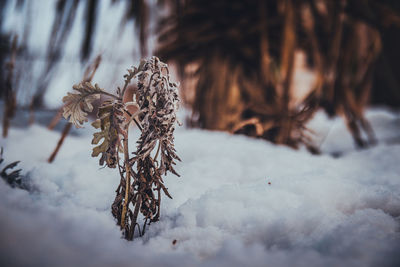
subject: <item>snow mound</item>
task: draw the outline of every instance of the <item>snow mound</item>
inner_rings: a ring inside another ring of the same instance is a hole
[[[176,133],[176,147],[182,160],[176,167],[182,178],[170,175],[164,179],[173,199],[163,198],[161,220],[149,227],[146,235],[131,242],[123,240],[110,211],[115,189],[119,181],[117,170],[100,169],[96,158],[90,158],[92,129],[88,126],[77,136],[68,136],[53,165],[46,162],[59,137],[59,133],[49,131],[38,124],[25,129],[11,128],[8,139],[0,139],[0,145],[4,147],[6,162],[21,160],[20,166],[28,175],[34,189],[31,193],[11,188],[0,180],[0,266],[7,266],[394,266],[400,266],[400,141],[400,114],[375,108],[367,113],[376,131],[379,142],[377,146],[366,150],[355,150],[341,119],[329,122],[323,114],[318,114],[309,125],[326,137],[320,145],[324,155],[314,156],[302,149],[295,150],[242,136],[199,130],[178,129]],[[342,157],[334,158],[329,154],[341,152]],[[135,141],[138,133],[134,133],[131,140]]]

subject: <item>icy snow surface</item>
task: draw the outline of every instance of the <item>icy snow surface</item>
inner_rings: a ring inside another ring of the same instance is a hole
[[[109,209],[119,180],[118,170],[98,167],[98,159],[91,157],[91,134],[95,131],[89,125],[67,138],[54,163],[49,165],[46,160],[57,142],[60,134],[37,124],[27,129],[12,127],[8,139],[1,139],[0,145],[4,147],[6,162],[21,160],[20,166],[29,177],[34,188],[33,193],[11,188],[0,180],[0,266],[308,266],[400,266],[400,138],[400,114],[376,108],[367,113],[377,133],[379,144],[368,150],[356,150],[340,118],[330,121],[320,112],[309,125],[319,133],[323,155],[314,156],[302,149],[297,151],[260,140],[223,133],[181,128],[176,131],[176,146],[182,161],[176,167],[182,178],[170,175],[165,180],[173,199],[163,196],[161,221],[151,225],[145,236],[130,242],[123,240]],[[135,141],[138,133],[132,133],[131,146]],[[334,158],[331,154],[342,155]]]

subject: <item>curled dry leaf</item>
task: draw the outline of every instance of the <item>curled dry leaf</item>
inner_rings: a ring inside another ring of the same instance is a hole
[[[65,103],[63,115],[66,119],[69,119],[69,122],[74,124],[78,128],[82,128],[83,123],[87,121],[87,112],[92,112],[93,108],[92,102],[100,98],[100,94],[105,92],[95,84],[94,86],[88,82],[83,82],[73,86],[73,89],[77,91],[77,93],[69,93],[63,98],[63,102]]]
[[[162,62],[157,57],[153,57],[142,66],[142,72],[138,74],[138,103],[142,112],[140,120],[142,124],[143,128],[142,134],[139,141],[138,149],[136,153],[137,157],[143,159],[148,156],[158,142],[160,147],[161,157],[161,162],[159,171],[164,174],[169,171],[177,175],[172,166],[175,164],[174,160],[180,160],[175,152],[173,135],[177,121],[177,117],[176,113],[179,107],[178,85],[170,81],[168,65]]]
[[[92,144],[98,144],[102,140],[104,141],[99,145],[93,148],[92,157],[96,157],[100,154],[99,164],[103,166],[105,162],[107,166],[111,168],[115,168],[117,164],[117,158],[118,148],[121,147],[121,136],[126,136],[126,132],[121,126],[126,118],[123,115],[123,106],[121,103],[114,101],[107,101],[99,108],[98,115],[99,119],[92,123],[92,126],[97,129],[100,129],[100,131],[93,134]]]

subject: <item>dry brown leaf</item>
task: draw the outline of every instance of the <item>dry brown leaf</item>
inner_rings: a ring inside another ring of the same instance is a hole
[[[84,82],[73,86],[74,91],[75,89],[79,93],[69,93],[63,98],[63,102],[65,103],[63,115],[65,119],[69,119],[69,122],[74,124],[78,128],[82,127],[83,123],[87,121],[87,112],[92,112],[93,108],[92,102],[100,98],[100,94],[105,92],[96,84],[94,86],[88,82]]]
[[[93,134],[92,144],[98,144],[102,140],[104,141],[101,144],[93,148],[92,157],[96,157],[101,154],[100,158],[99,163],[102,167],[105,162],[107,166],[111,168],[115,168],[117,164],[117,159],[118,147],[121,147],[120,136],[126,134],[124,130],[120,126],[124,120],[123,113],[121,109],[123,105],[117,102],[106,101],[99,109],[98,115],[99,119],[92,123],[92,126],[97,129],[100,129],[100,131]]]

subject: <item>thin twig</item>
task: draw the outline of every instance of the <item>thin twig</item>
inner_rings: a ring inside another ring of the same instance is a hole
[[[67,123],[65,126],[60,139],[57,144],[56,148],[55,149],[51,155],[48,160],[49,163],[52,163],[54,160],[59,150],[70,130],[72,125],[72,123]]]
[[[126,170],[125,177],[126,184],[125,187],[125,195],[122,212],[121,217],[121,229],[125,229],[125,220],[129,202],[128,201],[130,190],[130,171],[129,160],[128,141],[128,128],[127,126],[126,132],[126,136],[125,136],[123,141],[124,151],[124,156],[125,172]]]

